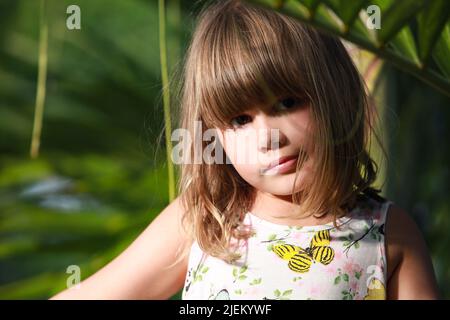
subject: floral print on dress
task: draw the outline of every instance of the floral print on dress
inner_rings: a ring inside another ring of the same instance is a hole
[[[339,300],[386,299],[386,261],[384,245],[384,226],[388,209],[391,201],[380,202],[368,197],[344,217],[340,221],[338,229],[332,224],[314,226],[296,227],[279,225],[259,218],[250,213],[246,217],[244,222],[250,224],[254,231],[241,247],[242,259],[234,263],[228,263],[213,257],[206,257],[196,242],[192,246],[187,273],[182,295],[182,299],[258,299],[279,300],[302,299],[334,299]]]

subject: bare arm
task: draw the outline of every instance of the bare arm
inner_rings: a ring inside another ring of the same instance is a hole
[[[168,299],[183,287],[187,265],[187,258],[172,267],[168,268],[176,259],[176,251],[187,240],[181,228],[181,218],[183,210],[178,197],[162,211],[128,248],[112,261],[100,270],[85,280],[81,282],[79,288],[72,287],[55,295],[50,299]]]
[[[439,299],[438,289],[430,256],[425,242],[418,227],[410,216],[400,207],[393,205],[389,209],[386,226],[386,243],[388,267],[388,276],[387,299]]]

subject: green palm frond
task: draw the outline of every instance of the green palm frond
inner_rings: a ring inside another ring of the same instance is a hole
[[[449,20],[450,4],[449,0],[354,0],[350,1],[346,0],[248,0],[250,2],[265,6],[291,16],[320,29],[351,42],[373,53],[409,73],[424,81],[450,97],[450,24]],[[367,12],[368,7],[375,4],[380,10],[380,29],[369,29],[366,25],[366,21],[371,12]]]

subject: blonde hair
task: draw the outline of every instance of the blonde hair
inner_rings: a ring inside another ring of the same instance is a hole
[[[364,83],[340,40],[322,33],[292,18],[274,11],[235,0],[214,1],[201,11],[185,60],[183,72],[183,81],[180,93],[180,127],[188,130],[193,137],[203,136],[203,132],[209,128],[225,128],[231,117],[254,105],[266,105],[272,103],[274,98],[284,95],[308,97],[314,130],[311,136],[316,161],[313,180],[302,193],[293,193],[293,201],[298,204],[302,215],[322,216],[330,213],[336,219],[343,216],[356,205],[357,198],[362,192],[375,194],[381,191],[370,187],[375,180],[378,168],[366,150],[372,126],[373,115],[370,109]],[[232,165],[182,163],[178,188],[181,200],[185,208],[183,223],[192,241],[196,240],[206,254],[228,261],[232,261],[240,257],[231,246],[232,240],[246,240],[252,233],[242,223],[245,213],[249,211],[255,198],[255,190],[240,176]],[[202,133],[196,132],[195,121],[202,121]],[[187,152],[193,157],[195,142]],[[301,158],[297,166],[297,174],[305,159]],[[206,141],[201,141],[202,148],[206,148]]]

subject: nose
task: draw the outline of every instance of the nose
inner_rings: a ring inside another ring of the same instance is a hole
[[[273,119],[263,113],[259,113],[254,119],[255,131],[256,129],[257,143],[258,151],[265,153],[271,150],[276,150],[282,147],[286,143],[287,139],[286,135],[283,132],[276,124]]]

